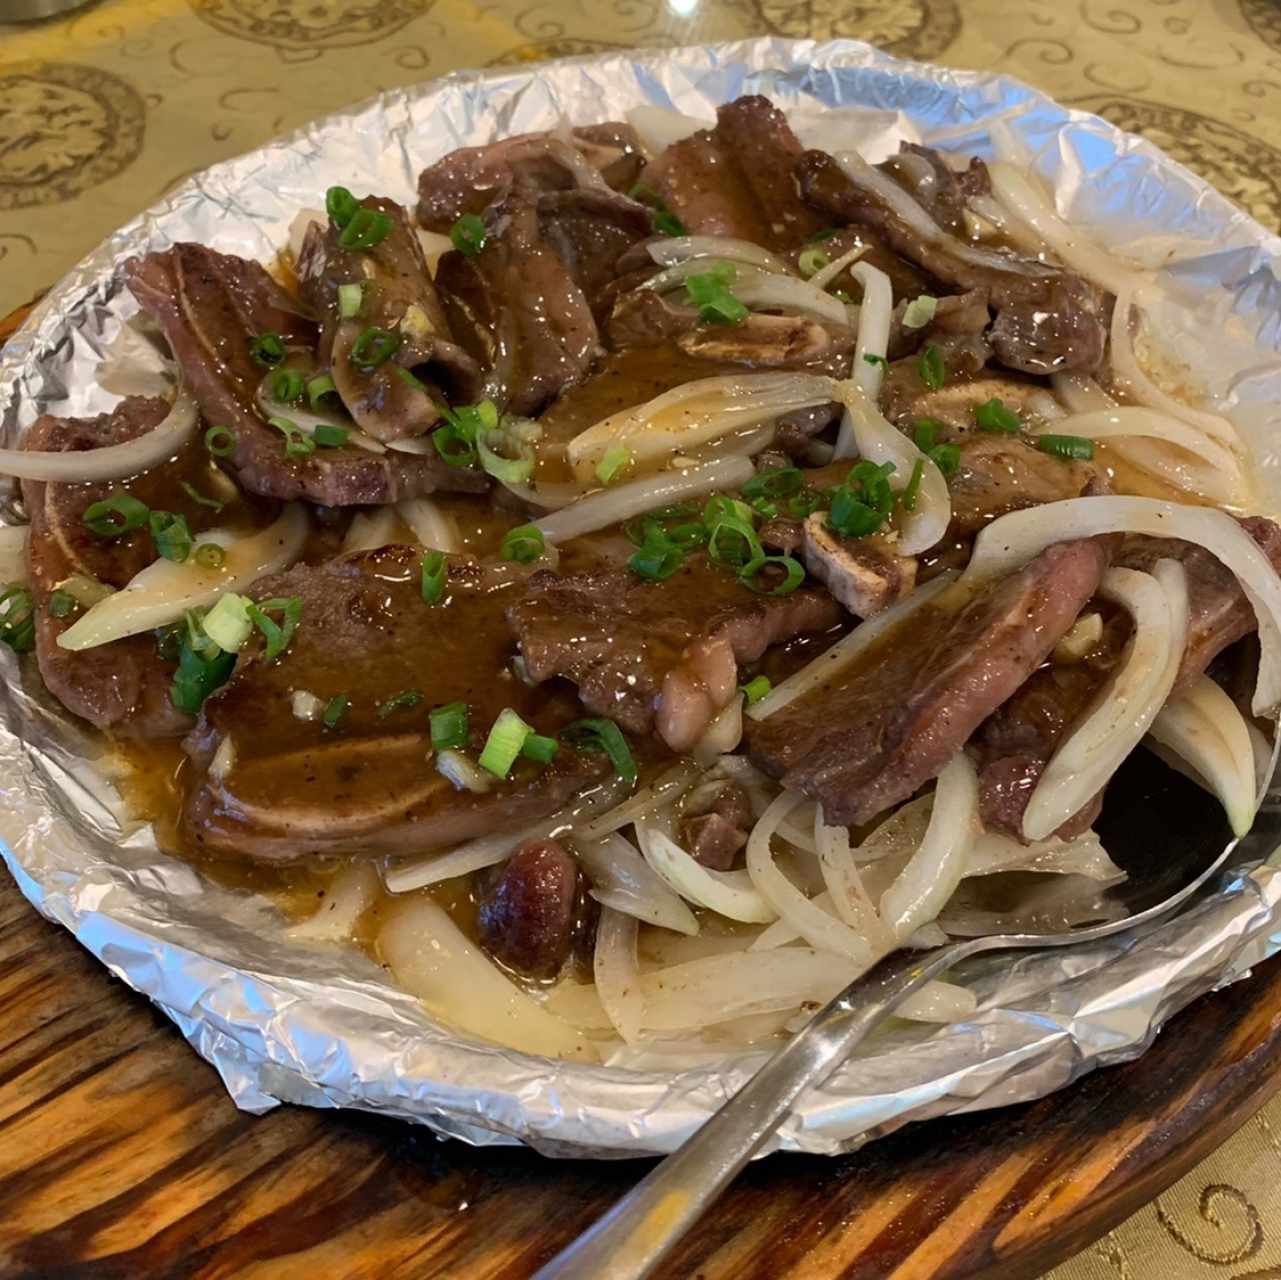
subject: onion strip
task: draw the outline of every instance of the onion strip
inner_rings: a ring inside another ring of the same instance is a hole
[[[650,256],[659,266],[670,267],[693,259],[712,258],[749,265],[770,273],[789,275],[789,268],[785,262],[769,251],[751,242],[737,238],[705,235],[666,237],[652,241],[647,247]]]
[[[892,948],[894,939],[885,926],[863,883],[846,828],[839,826],[829,826],[824,823],[821,805],[815,809],[814,832],[822,875],[836,913],[849,926],[867,940],[874,953],[883,954]]]
[[[4,585],[25,583],[29,576],[28,545],[28,526],[0,527],[0,586]]]
[[[394,508],[400,518],[413,532],[423,547],[453,554],[461,552],[463,548],[457,527],[451,516],[430,498],[421,497],[400,501]]]
[[[641,1029],[644,1019],[644,1001],[637,951],[638,923],[633,916],[620,913],[606,906],[602,910],[596,935],[593,959],[593,973],[596,991],[611,1024],[625,1044],[634,1045],[641,1037]]]
[[[859,310],[854,379],[874,405],[877,401],[884,377],[884,361],[887,356],[893,308],[893,299],[891,283],[886,273],[866,262],[857,262],[848,269],[863,287],[863,300]],[[843,422],[834,457],[848,456],[849,443]]]
[[[591,894],[601,904],[655,926],[689,936],[699,934],[699,923],[684,901],[653,869],[632,844],[615,831],[594,842],[575,838],[575,849],[592,885]]]

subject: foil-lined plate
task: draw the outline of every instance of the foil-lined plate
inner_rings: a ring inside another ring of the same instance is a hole
[[[136,308],[118,272],[126,256],[189,239],[269,262],[299,209],[318,205],[332,182],[412,202],[418,170],[451,149],[525,131],[611,119],[647,102],[711,120],[716,104],[759,91],[786,109],[805,142],[885,157],[905,138],[990,156],[989,125],[1001,118],[1031,150],[1063,213],[1101,242],[1167,268],[1164,280],[1196,303],[1162,314],[1163,335],[1246,434],[1262,479],[1264,510],[1281,510],[1281,244],[1196,177],[1145,143],[1092,116],[1062,108],[1015,80],[902,62],[858,42],[761,41],[577,59],[532,68],[463,73],[380,97],[201,174],[110,238],[51,291],[0,360],[0,441],[9,446],[41,412],[82,415],[105,411],[116,401],[94,378],[99,361]],[[545,1060],[465,1038],[433,1020],[359,949],[289,940],[284,920],[266,899],[209,884],[187,864],[159,852],[149,829],[129,822],[90,737],[59,711],[7,649],[0,659],[0,850],[26,897],[171,1018],[197,1051],[217,1068],[237,1106],[259,1113],[283,1102],[364,1109],[419,1122],[477,1145],[525,1142],[550,1155],[618,1157],[672,1150],[747,1078],[761,1055],[746,1053],[685,1071],[627,1070]],[[1281,947],[1281,874],[1266,864],[1234,878],[1177,920],[1066,953],[1029,954],[972,970],[980,1011],[964,1024],[887,1033],[805,1100],[768,1148],[836,1154],[911,1120],[1026,1101],[1061,1087],[1088,1070],[1139,1055],[1169,1016],[1201,993],[1236,979]]]

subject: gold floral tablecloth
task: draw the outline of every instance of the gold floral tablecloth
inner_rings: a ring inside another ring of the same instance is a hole
[[[376,91],[437,76],[455,68],[514,63],[635,46],[670,46],[761,34],[862,38],[904,55],[964,68],[1000,69],[1146,136],[1201,173],[1274,230],[1281,221],[1281,0],[721,0],[126,0],[100,0],[65,18],[24,25],[0,23],[0,315],[47,286],[101,238],[194,171]],[[1205,1163],[1091,1249],[1051,1273],[1052,1280],[1281,1280],[1281,1106],[1278,1099]]]

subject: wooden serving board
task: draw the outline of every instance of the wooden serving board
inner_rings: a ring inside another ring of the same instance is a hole
[[[148,1002],[115,980],[62,930],[43,921],[5,877],[0,880],[0,1277],[238,1277],[308,1274],[331,1280],[399,1276],[517,1280],[527,1277],[634,1184],[649,1162],[552,1162],[524,1149],[475,1150],[408,1125],[354,1113],[283,1107],[257,1118],[237,1112],[216,1075]],[[1281,1086],[1281,961],[1278,956],[1246,981],[1198,1001],[1172,1021],[1147,1054],[1133,1064],[1101,1071],[1040,1102],[910,1127],[848,1158],[777,1156],[751,1166],[664,1270],[663,1277],[711,1280],[1010,1280],[1034,1277],[1078,1251],[1168,1186],[1222,1142]],[[0,342],[17,325],[20,313],[0,323]]]

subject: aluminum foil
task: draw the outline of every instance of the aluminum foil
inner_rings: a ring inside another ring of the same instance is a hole
[[[125,256],[187,238],[266,260],[284,243],[290,220],[335,181],[411,202],[417,170],[450,149],[522,131],[614,118],[646,102],[711,119],[716,103],[760,91],[787,108],[806,142],[859,147],[877,160],[905,137],[989,155],[988,125],[1005,118],[1057,188],[1060,210],[1104,241],[1165,262],[1173,235],[1182,238],[1170,279],[1197,291],[1196,309],[1168,316],[1167,329],[1200,380],[1223,397],[1253,445],[1263,478],[1281,495],[1281,302],[1281,243],[1152,146],[1003,77],[956,72],[896,60],[861,43],[763,41],[582,59],[538,67],[462,74],[388,94],[201,174],[109,239],[64,279],[6,349],[0,368],[0,439],[10,444],[39,413],[95,414],[115,402],[94,378],[104,351],[136,309],[116,269]],[[686,1071],[612,1069],[549,1061],[460,1038],[387,982],[384,972],[356,949],[291,941],[270,902],[209,884],[188,866],[157,851],[149,829],[129,824],[90,739],[59,713],[6,649],[0,698],[0,831],[5,859],[24,893],[43,914],[67,928],[115,974],[156,1003],[221,1075],[237,1106],[260,1113],[284,1101],[324,1107],[355,1107],[412,1120],[478,1145],[525,1142],[551,1155],[627,1156],[672,1150],[745,1080],[759,1058],[748,1054]],[[1238,978],[1281,946],[1281,873],[1262,865],[1172,922],[1071,952],[1031,954],[973,970],[981,1010],[969,1022],[934,1030],[916,1027],[884,1036],[806,1100],[777,1134],[776,1147],[820,1153],[842,1152],[910,1120],[1025,1101],[1059,1088],[1090,1069],[1139,1055],[1167,1017],[1201,993]]]

